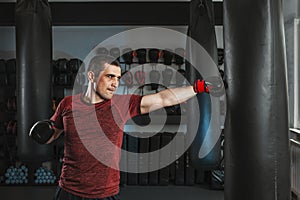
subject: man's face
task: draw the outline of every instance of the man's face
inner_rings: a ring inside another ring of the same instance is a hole
[[[121,77],[121,68],[118,66],[107,64],[105,64],[106,66],[104,70],[100,72],[99,76],[97,77],[96,78],[97,84],[96,88],[96,92],[99,94],[102,99],[111,99],[113,95],[117,89],[119,85],[119,80]]]

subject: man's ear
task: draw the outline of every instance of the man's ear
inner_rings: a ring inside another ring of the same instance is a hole
[[[90,71],[89,70],[87,74],[89,82],[95,82],[95,76],[94,72]]]

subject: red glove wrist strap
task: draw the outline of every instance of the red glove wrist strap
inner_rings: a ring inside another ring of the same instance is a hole
[[[193,88],[196,93],[201,93],[205,92],[209,93],[209,90],[207,86],[206,85],[204,80],[201,80],[197,79],[194,83]]]

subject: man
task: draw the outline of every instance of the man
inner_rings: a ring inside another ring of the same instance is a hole
[[[59,181],[59,185],[56,196],[56,200],[83,199],[100,199],[111,200],[118,199],[120,177],[120,173],[118,169],[120,158],[120,149],[122,145],[123,131],[124,126],[127,120],[135,116],[147,113],[165,107],[179,104],[195,96],[197,93],[208,92],[208,89],[203,81],[197,80],[194,85],[185,87],[168,89],[156,93],[143,96],[135,95],[114,95],[119,85],[119,81],[121,77],[121,69],[118,62],[107,56],[96,56],[91,59],[87,72],[88,86],[85,93],[65,97],[60,103],[51,119],[37,122],[31,129],[30,136],[38,142],[48,144],[57,139],[64,131],[64,145],[65,149],[61,176]],[[95,117],[96,121],[92,121]]]

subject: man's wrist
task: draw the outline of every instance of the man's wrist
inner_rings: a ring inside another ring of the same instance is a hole
[[[208,87],[207,86],[204,80],[197,79],[194,83],[193,86],[194,92],[197,93],[202,93],[204,92],[209,93]]]

